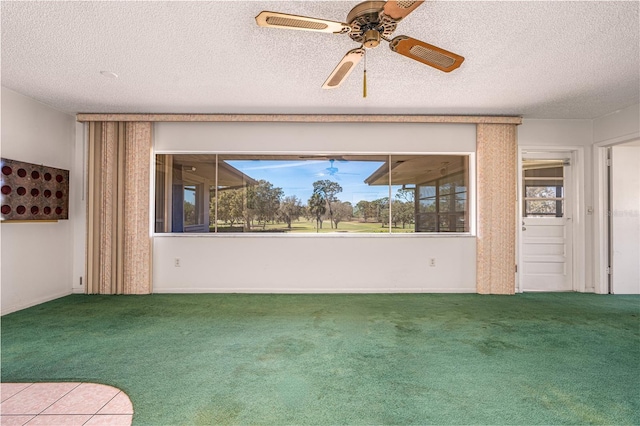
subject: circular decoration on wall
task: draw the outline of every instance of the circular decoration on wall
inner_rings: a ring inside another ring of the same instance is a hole
[[[7,166],[3,166],[2,169],[2,173],[7,176],[11,175],[13,170],[12,169],[11,167]]]
[[[61,207],[56,207],[55,212],[58,215],[62,214],[63,210]]]
[[[3,185],[1,189],[2,194],[7,195],[11,193],[12,192],[12,188],[8,185]]]
[[[18,187],[17,190],[18,195],[22,195],[21,196],[26,194],[26,189],[23,187]]]
[[[18,169],[17,173],[19,177],[25,177],[27,174],[26,170],[22,168]]]
[[[60,199],[60,197],[61,199],[63,195],[62,191],[56,191],[56,198]]]
[[[43,209],[44,214],[48,215],[50,214],[52,210],[51,207],[47,206]]]
[[[30,210],[33,215],[34,215],[38,214],[39,210],[40,209],[36,206],[32,206]]]
[[[52,193],[48,188],[47,190],[45,190],[43,194],[45,196],[43,197],[50,198],[52,194]]]
[[[33,188],[31,191],[31,195],[34,197],[37,197],[40,193],[40,192],[37,188]]]
[[[16,212],[21,215],[22,213],[23,215],[26,211],[26,208],[24,206],[20,205],[16,208]]]
[[[32,179],[36,180],[40,178],[40,173],[38,171],[34,170],[35,171],[32,171],[31,175]]]
[[[59,183],[61,183],[64,179],[62,175],[58,174],[57,176],[56,174],[56,181]]]
[[[6,215],[10,213],[11,211],[11,207],[8,205],[2,205],[1,209],[1,213]]]
[[[50,181],[52,179],[52,175],[50,173],[46,172],[44,175],[45,182],[46,181]]]

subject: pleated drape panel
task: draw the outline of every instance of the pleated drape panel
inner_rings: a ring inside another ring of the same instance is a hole
[[[516,125],[510,124],[477,124],[477,210],[478,214],[477,227],[477,292],[481,294],[514,294],[516,273],[515,226],[516,228],[517,198],[517,156]]]
[[[152,135],[151,122],[89,122],[89,131],[88,235],[87,272],[87,292],[93,294],[150,294],[152,289],[151,267],[150,204],[150,182]]]

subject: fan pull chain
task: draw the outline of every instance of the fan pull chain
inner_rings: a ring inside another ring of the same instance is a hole
[[[364,70],[363,89],[363,98],[366,98],[367,96],[367,92],[366,73],[366,63],[367,59],[366,50],[365,48],[364,61]]]

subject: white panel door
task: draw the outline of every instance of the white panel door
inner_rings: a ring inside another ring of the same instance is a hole
[[[521,287],[523,291],[573,291],[572,262],[572,237],[573,221],[571,217],[570,182],[565,177],[571,177],[570,168],[567,160],[523,160],[523,202],[521,267],[523,268],[521,276]]]
[[[522,286],[524,291],[571,291],[573,287],[571,262],[572,256],[570,220],[563,218],[554,218],[528,217],[523,219],[523,281]]]

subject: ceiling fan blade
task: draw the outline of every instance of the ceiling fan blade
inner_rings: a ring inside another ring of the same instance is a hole
[[[345,33],[350,31],[350,26],[344,23],[289,14],[267,11],[263,11],[255,18],[258,25],[262,27],[269,27],[301,30],[334,33]]]
[[[321,88],[326,89],[332,89],[338,87],[348,76],[354,68],[361,60],[365,53],[364,48],[357,48],[351,50],[346,54],[327,79]]]
[[[403,19],[424,2],[421,0],[414,1],[408,0],[388,0],[384,5],[383,11],[385,15],[397,21]]]
[[[459,67],[464,60],[464,57],[421,41],[405,36],[399,36],[390,41],[389,47],[395,52],[445,72],[449,72]]]

